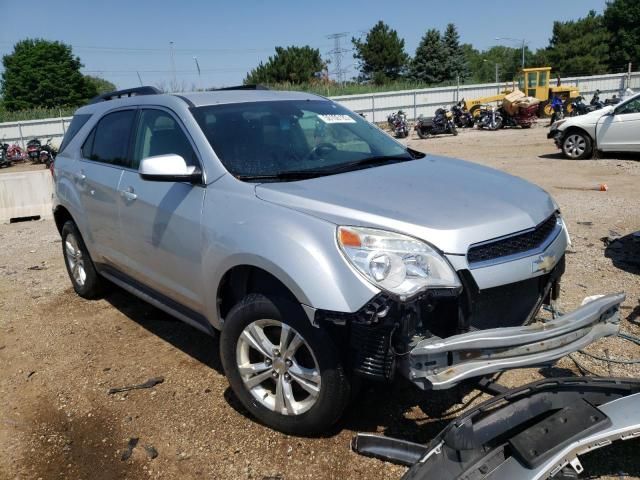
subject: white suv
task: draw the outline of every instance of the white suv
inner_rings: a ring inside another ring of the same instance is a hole
[[[574,117],[556,122],[552,126],[547,138],[553,138],[557,146],[567,158],[578,160],[590,158],[594,151],[613,152],[640,152],[640,93],[615,106],[609,106],[582,116]]]

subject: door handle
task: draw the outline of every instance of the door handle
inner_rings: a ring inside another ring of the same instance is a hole
[[[76,174],[76,179],[81,183],[86,181],[87,177],[83,170],[81,170],[80,173]]]
[[[121,197],[125,199],[127,201],[133,201],[137,199],[137,194],[134,193],[134,191],[133,187],[129,187],[125,190],[121,190],[120,193]]]

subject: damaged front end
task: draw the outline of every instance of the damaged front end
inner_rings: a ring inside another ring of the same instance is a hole
[[[578,456],[610,444],[614,441],[640,438],[640,379],[626,379],[577,377],[544,380],[510,390],[487,401],[459,416],[427,445],[368,434],[359,434],[352,440],[352,449],[358,453],[411,467],[402,480],[450,479],[497,480],[554,478],[559,479],[573,479],[584,470]]]
[[[617,334],[619,327],[619,307],[625,298],[624,294],[607,295],[591,302],[568,314],[547,321],[535,320],[542,305],[552,305],[559,292],[559,280],[564,271],[564,256],[548,274],[515,283],[483,290],[476,286],[471,272],[459,272],[463,285],[460,290],[432,290],[411,302],[398,302],[381,294],[355,314],[317,311],[316,321],[347,326],[348,362],[353,373],[368,379],[390,381],[398,372],[423,390],[450,388],[468,378],[483,376],[509,369],[548,365],[568,354],[581,349],[601,338]]]
[[[584,348],[598,339],[615,334],[619,331],[619,307],[626,297],[623,293],[601,297],[568,314],[547,322],[538,322],[528,325],[475,331],[443,339],[432,337],[421,341],[411,350],[403,363],[403,371],[408,373],[408,378],[423,389],[441,389],[448,388],[468,378],[490,374],[509,369],[549,364],[568,354]]]

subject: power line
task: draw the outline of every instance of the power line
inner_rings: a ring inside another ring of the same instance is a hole
[[[334,46],[333,50],[329,51],[328,54],[333,56],[334,69],[330,73],[334,75],[335,78],[338,83],[343,84],[344,82],[344,74],[347,72],[342,67],[342,60],[343,56],[348,50],[343,48],[341,43],[343,39],[347,36],[348,32],[343,32],[341,33],[335,33],[327,36],[328,39],[332,39],[334,42]]]

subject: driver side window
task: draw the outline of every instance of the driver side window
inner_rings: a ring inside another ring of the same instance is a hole
[[[170,154],[176,154],[181,156],[188,166],[197,166],[197,158],[191,144],[177,121],[168,113],[162,110],[144,109],[140,112],[133,153],[132,168],[138,169],[141,160],[147,157]]]
[[[615,110],[615,114],[617,115],[637,113],[640,113],[640,98],[629,102]]]

